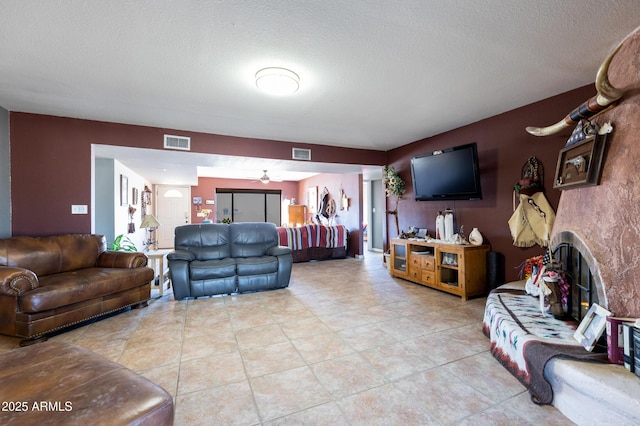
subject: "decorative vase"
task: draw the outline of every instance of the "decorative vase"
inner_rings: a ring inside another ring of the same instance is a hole
[[[562,297],[557,278],[543,277],[544,280],[547,286],[551,291],[551,292],[548,296],[550,311],[549,311],[553,316],[557,318],[561,318],[565,316],[565,312],[562,303]]]
[[[477,228],[473,228],[468,238],[471,245],[482,245],[483,242],[483,238],[481,233],[480,232]]]

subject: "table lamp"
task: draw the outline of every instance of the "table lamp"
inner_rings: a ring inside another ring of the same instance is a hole
[[[148,239],[144,243],[145,247],[145,251],[149,251],[152,245],[154,250],[158,249],[157,248],[157,241],[155,238],[155,232],[157,228],[161,225],[157,218],[153,214],[148,214],[144,216],[140,228],[147,229],[148,235]]]

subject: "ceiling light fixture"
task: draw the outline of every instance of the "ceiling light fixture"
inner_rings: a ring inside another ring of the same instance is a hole
[[[257,88],[271,95],[284,96],[295,93],[299,88],[299,76],[292,71],[284,68],[271,67],[259,70],[255,75],[255,79]]]
[[[263,176],[260,179],[260,181],[264,184],[268,184],[270,181],[270,179],[268,175],[267,174],[267,170],[263,170],[264,172]]]

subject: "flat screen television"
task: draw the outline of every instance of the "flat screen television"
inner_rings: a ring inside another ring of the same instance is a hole
[[[477,143],[472,143],[420,155],[411,158],[411,170],[415,200],[420,201],[455,200],[482,200],[482,195],[478,162]]]

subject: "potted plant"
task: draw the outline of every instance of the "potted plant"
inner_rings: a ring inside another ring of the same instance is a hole
[[[396,235],[400,235],[398,217],[398,205],[400,200],[405,192],[405,184],[393,166],[383,166],[383,176],[385,187],[386,197],[395,197],[395,209],[386,213],[395,216]]]
[[[113,251],[117,251],[136,252],[137,249],[134,243],[128,237],[123,234],[117,236],[112,244],[111,249]]]

